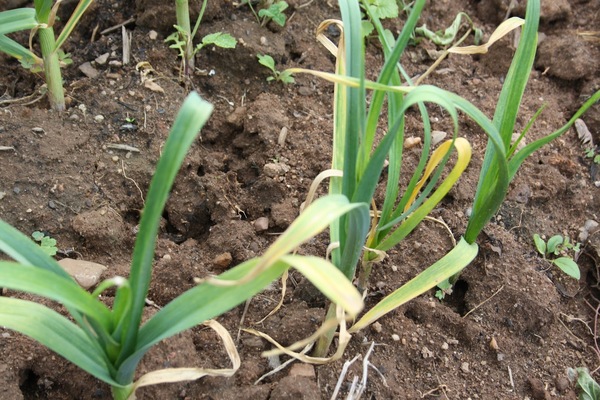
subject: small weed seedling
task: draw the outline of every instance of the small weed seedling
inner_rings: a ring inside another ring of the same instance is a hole
[[[285,26],[287,18],[284,12],[289,7],[288,2],[276,0],[259,0],[258,5],[259,11],[257,12],[252,4],[253,0],[243,0],[238,6],[248,5],[260,25],[265,26],[269,21],[273,21],[282,27]]]
[[[290,72],[286,70],[282,71],[278,71],[275,67],[275,62],[273,58],[269,55],[263,55],[259,54],[257,55],[259,63],[267,68],[272,72],[271,76],[267,77],[267,81],[271,81],[275,80],[280,81],[285,84],[295,83],[295,81]]]
[[[51,106],[54,110],[61,111],[66,110],[62,78],[60,67],[71,63],[69,56],[60,49],[71,33],[81,17],[93,0],[80,0],[60,34],[56,39],[53,28],[58,8],[61,1],[45,0],[34,0],[34,8],[22,8],[4,11],[0,12],[0,51],[5,53],[17,59],[26,68],[30,69],[34,72],[44,71],[46,81],[48,98]],[[23,30],[31,30],[31,36],[38,33],[42,57],[40,58],[29,49],[9,38],[8,34]]]
[[[363,10],[368,5],[372,14],[379,20],[386,19],[397,18],[399,15],[399,8],[396,0],[366,0],[362,6]],[[368,14],[363,14],[363,20],[361,21],[363,36],[367,37],[375,31],[375,28],[371,20],[369,19]]]
[[[34,231],[31,236],[34,240],[39,243],[40,247],[43,251],[45,253],[50,256],[53,256],[57,254],[58,250],[56,245],[57,243],[55,239],[51,237],[46,235],[42,232],[38,231]]]
[[[596,150],[594,148],[590,148],[585,150],[585,157],[592,160],[594,164],[600,164],[600,154],[596,154]]]
[[[277,24],[282,27],[286,24],[286,16],[284,12],[288,7],[288,3],[284,1],[271,1],[269,6],[258,11],[258,16],[260,19],[261,26],[265,26],[271,20]]]
[[[553,236],[546,242],[539,234],[534,234],[533,238],[535,243],[536,249],[546,260],[549,256],[548,260],[562,270],[567,275],[575,279],[580,279],[580,271],[578,265],[568,253],[579,253],[580,243],[573,244],[568,237],[564,237],[560,235]]]
[[[600,398],[600,386],[594,379],[590,374],[588,368],[575,368],[577,369],[568,368],[568,374],[569,378],[572,382],[576,380],[579,391],[579,400],[596,400]]]
[[[195,67],[194,58],[197,53],[204,47],[208,45],[214,45],[223,48],[235,48],[237,43],[236,39],[228,33],[219,32],[206,35],[202,38],[201,42],[194,47],[193,40],[199,28],[207,4],[207,0],[203,1],[202,7],[193,30],[191,30],[188,0],[176,0],[176,5],[177,25],[173,25],[177,31],[166,37],[165,42],[174,42],[168,47],[177,49],[182,60],[182,72],[183,76],[188,76],[192,75]]]

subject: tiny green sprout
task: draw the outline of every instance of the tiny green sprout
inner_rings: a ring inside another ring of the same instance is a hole
[[[595,400],[600,398],[600,386],[594,379],[587,368],[580,368],[582,367],[574,369],[568,367],[567,373],[569,380],[577,382],[577,388],[579,392],[579,400]]]
[[[265,26],[271,20],[277,24],[282,27],[285,26],[286,16],[284,12],[288,7],[288,3],[284,1],[276,1],[271,3],[268,8],[265,8],[258,11],[258,17],[261,18],[261,26]]]
[[[600,164],[600,154],[596,154],[596,152],[594,148],[589,148],[585,150],[585,157],[588,158],[592,159],[593,163],[596,164]]]
[[[175,0],[176,8],[177,24],[173,27],[177,30],[166,38],[164,42],[173,42],[169,47],[177,50],[182,60],[182,76],[188,76],[192,75],[195,68],[194,57],[202,48],[208,45],[212,45],[223,48],[235,48],[237,44],[237,40],[228,33],[218,32],[206,35],[202,38],[201,42],[194,47],[193,40],[199,28],[207,4],[207,0],[203,1],[201,9],[193,29],[190,23],[188,0]]]
[[[365,0],[362,5],[363,9],[369,8],[371,14],[379,20],[382,19],[386,19],[397,18],[399,15],[399,8],[396,0]],[[362,31],[363,37],[368,37],[375,31],[375,27],[366,13],[361,21]],[[385,34],[391,35],[391,32],[387,33]]]
[[[267,81],[271,81],[275,80],[280,81],[285,84],[295,83],[295,81],[291,73],[287,70],[282,71],[278,71],[275,67],[275,62],[273,58],[269,55],[265,55],[257,54],[258,59],[259,63],[267,68],[272,72],[271,76],[267,77]]]
[[[137,122],[135,118],[133,117],[129,117],[128,115],[125,119],[125,123],[126,122],[130,124],[137,124]]]
[[[56,255],[58,250],[56,244],[57,243],[55,239],[45,235],[44,233],[39,231],[34,231],[31,236],[34,240],[39,243],[40,247],[47,255],[52,256]]]
[[[580,249],[580,243],[571,243],[569,237],[564,237],[560,235],[555,235],[546,241],[538,234],[534,234],[533,237],[535,245],[537,250],[545,260],[548,256],[552,256],[549,261],[560,269],[569,276],[575,279],[580,279],[580,271],[578,266],[569,253],[577,253]]]

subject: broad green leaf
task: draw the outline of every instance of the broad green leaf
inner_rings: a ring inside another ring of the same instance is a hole
[[[32,8],[19,8],[0,12],[0,35],[25,30],[30,30],[39,25],[35,18],[35,10]]]
[[[399,9],[396,0],[367,0],[367,4],[371,7],[371,12],[379,19],[397,18],[399,14]]]
[[[577,387],[581,390],[579,396],[579,400],[596,400],[600,399],[600,386],[591,376],[587,368],[576,368],[577,376]]]
[[[124,360],[134,351],[138,328],[144,307],[150,280],[156,240],[161,216],[171,188],[183,160],[190,146],[208,119],[213,109],[212,105],[202,99],[193,91],[183,103],[177,116],[158,163],[149,188],[135,245],[129,280],[131,287],[131,304],[130,313],[125,324],[126,336],[120,360]],[[121,297],[118,293],[115,299],[115,307],[121,309],[130,309],[119,304]]]
[[[178,297],[165,306],[141,327],[135,351],[121,364],[116,378],[125,382],[131,381],[137,365],[145,353],[155,344],[164,339],[195,326],[207,320],[222,314],[245,301],[261,291],[270,283],[279,277],[289,266],[282,262],[276,262],[250,282],[227,287],[215,286],[205,282],[189,290]],[[258,265],[259,259],[256,258],[245,262],[220,275],[219,279],[226,280],[239,281],[249,274]]]
[[[490,140],[487,147],[474,200],[473,209],[465,234],[465,239],[469,242],[474,242],[483,228],[498,209],[506,196],[508,189],[508,185],[523,159],[517,158],[524,149],[515,155],[515,168],[510,168],[508,176],[504,176],[505,168],[508,169],[507,156],[515,126],[517,116],[521,101],[533,64],[537,47],[537,32],[539,23],[540,7],[539,1],[527,1],[526,19],[517,50],[512,61],[499,98],[494,115],[493,122],[502,141],[502,145]]]
[[[373,25],[370,21],[366,20],[364,20],[361,22],[362,26],[363,37],[368,37],[374,30],[375,29]]]
[[[32,68],[36,65],[41,65],[43,61],[32,52],[17,42],[11,39],[4,35],[0,35],[0,51],[1,51],[15,58],[20,61],[23,66],[28,69]]]
[[[212,44],[222,48],[236,48],[237,40],[232,36],[228,33],[218,32],[214,33],[205,36],[202,40],[202,45],[204,46]]]
[[[283,27],[285,25],[286,17],[283,12],[288,8],[287,2],[283,1],[278,1],[270,5],[270,7],[266,9],[262,9],[258,11],[258,17],[265,19],[270,19],[274,22]]]
[[[44,238],[45,234],[39,231],[34,231],[31,236],[35,241],[42,242],[40,241]]]
[[[549,254],[553,254],[557,255],[559,253],[560,249],[559,245],[562,245],[564,238],[560,235],[553,235],[547,242],[547,253]]]
[[[533,235],[534,242],[537,250],[544,258],[546,255],[546,251],[547,249],[545,241],[544,241],[537,233]]]
[[[551,261],[559,268],[566,274],[571,277],[578,280],[580,279],[580,270],[576,262],[572,259],[568,257],[560,257]]]
[[[358,331],[368,326],[383,316],[409,301],[422,294],[447,279],[458,273],[472,262],[478,252],[478,247],[476,243],[469,244],[462,237],[457,246],[442,258],[391,294],[387,296],[360,318],[349,330],[350,333]]]
[[[26,292],[50,299],[77,310],[86,315],[100,322],[106,329],[110,329],[110,312],[105,306],[83,289],[71,279],[60,276],[52,272],[28,265],[19,264],[12,262],[0,261],[0,287],[8,288],[14,290]]]
[[[295,83],[295,80],[291,73],[288,72],[290,71],[284,71],[280,73],[279,74],[278,79],[284,83],[288,84]]]
[[[53,5],[53,0],[34,0],[35,11],[37,20],[41,23],[47,24],[49,22],[49,18]]]
[[[97,378],[111,385],[120,386],[110,375],[110,368],[105,360],[103,352],[96,341],[90,339],[83,330],[53,310],[39,304],[23,300],[5,297],[0,297],[0,325],[19,332],[32,338]]]
[[[275,62],[273,58],[269,55],[265,55],[257,54],[258,60],[259,63],[264,66],[268,68],[273,72],[275,72]]]

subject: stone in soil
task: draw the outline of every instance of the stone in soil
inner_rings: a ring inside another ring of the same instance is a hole
[[[75,259],[66,258],[58,261],[59,265],[74,278],[86,290],[95,286],[99,281],[102,274],[108,267],[97,263]]]

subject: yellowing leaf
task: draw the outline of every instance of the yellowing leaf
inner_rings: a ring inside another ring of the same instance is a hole
[[[448,49],[448,52],[458,54],[483,54],[487,53],[490,47],[496,42],[513,30],[521,26],[526,22],[522,19],[517,17],[512,17],[500,24],[492,34],[489,39],[488,42],[481,45],[476,46],[454,47]]]

